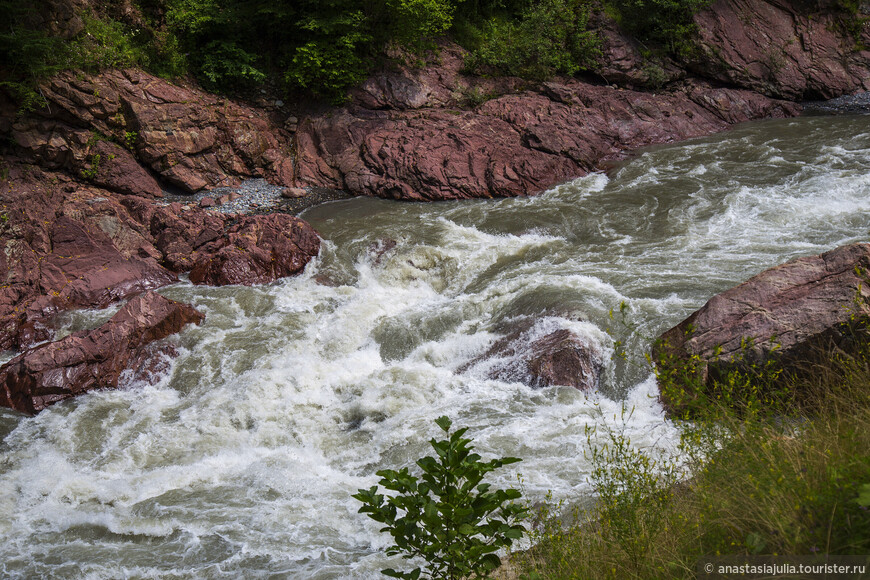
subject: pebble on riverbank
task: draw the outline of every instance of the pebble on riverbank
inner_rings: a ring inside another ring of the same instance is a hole
[[[323,203],[354,197],[342,191],[324,188],[289,188],[271,184],[263,179],[253,179],[245,181],[237,187],[220,187],[190,195],[166,192],[163,201],[164,206],[172,203],[195,204],[201,208],[226,214],[256,214],[283,213],[297,215],[306,209]]]

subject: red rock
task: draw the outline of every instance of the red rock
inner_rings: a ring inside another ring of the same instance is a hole
[[[588,347],[588,345],[565,328],[552,333],[532,343],[528,354],[527,365],[533,387],[545,387],[554,385],[571,386],[581,390],[596,388],[600,387],[600,376],[603,365],[598,355]]]
[[[230,196],[228,195],[223,195],[218,198],[217,203],[220,205],[225,205],[231,201]]]
[[[201,199],[199,203],[199,207],[203,208],[207,208],[214,207],[216,204],[214,199],[210,197],[205,197]]]
[[[46,293],[56,297],[63,308],[89,307],[101,308],[133,294],[160,287],[178,281],[174,275],[158,265],[153,259],[125,258],[114,246],[109,238],[101,230],[90,230],[80,223],[63,215],[56,220],[50,231],[53,252],[44,257],[41,263],[41,286]]]
[[[123,372],[143,365],[152,354],[146,347],[151,343],[178,332],[188,323],[200,323],[204,316],[191,306],[172,301],[152,292],[147,292],[134,298],[107,322],[95,330],[76,332],[58,341],[38,346],[19,355],[0,368],[0,405],[33,415],[51,404],[99,388],[117,388]]]
[[[7,219],[5,227],[0,228],[0,241],[7,250],[0,256],[0,277],[5,287],[0,290],[0,348],[6,349],[27,347],[35,341],[44,340],[50,332],[50,318],[61,310],[69,308],[99,308],[144,290],[175,282],[176,276],[159,265],[157,260],[162,254],[154,247],[148,227],[139,221],[107,191],[76,183],[62,174],[50,174],[7,157],[9,174],[4,191],[4,202]],[[131,197],[133,203],[149,204],[145,198]]]
[[[12,133],[20,154],[50,169],[64,167],[76,173],[92,169],[93,154],[100,154],[100,167],[93,181],[117,192],[154,195],[159,189],[148,169],[165,181],[189,192],[238,181],[239,177],[293,178],[284,168],[291,145],[284,130],[271,125],[268,117],[259,110],[210,95],[191,87],[174,85],[162,79],[134,70],[108,70],[94,76],[65,71],[41,85],[40,90],[49,105],[45,109],[15,121]],[[106,140],[93,140],[97,134],[134,149],[137,160],[124,149]],[[115,155],[110,164],[108,155]]]
[[[679,140],[720,131],[737,122],[766,117],[789,117],[801,110],[794,104],[772,100],[750,92],[691,85],[684,91],[655,95],[569,81],[546,83],[540,92],[529,92],[492,99],[471,112],[428,109],[410,112],[341,110],[329,117],[309,118],[298,128],[298,166],[300,181],[345,190],[355,195],[367,195],[406,200],[428,200],[501,197],[533,194],[594,169],[603,161],[620,157],[630,150],[642,146]]]
[[[247,285],[267,283],[282,277],[298,273],[319,251],[320,240],[313,228],[301,219],[284,214],[246,216],[202,250],[190,274],[190,280],[195,284],[221,285],[230,284],[243,284]]]
[[[870,88],[870,52],[858,49],[856,40],[843,33],[838,18],[862,18],[860,14],[845,16],[828,3],[784,2],[772,0],[718,0],[707,10],[700,12],[695,18],[698,28],[700,49],[690,64],[690,70],[703,77],[776,97],[797,100],[827,99]],[[870,40],[870,31],[863,27],[860,42],[866,46]]]
[[[520,381],[534,388],[554,386],[570,386],[582,391],[600,387],[600,377],[603,366],[600,354],[596,349],[567,329],[560,329],[536,339],[530,333],[531,326],[527,323],[494,343],[488,351],[460,368],[460,372],[491,359],[502,361],[488,371],[489,378],[507,381]]]
[[[867,283],[866,272],[870,271],[870,244],[855,244],[838,248],[820,255],[796,259],[758,274],[744,283],[712,298],[701,308],[675,327],[662,334],[652,355],[663,373],[679,370],[692,358],[698,362],[693,366],[697,380],[708,388],[732,369],[747,370],[748,366],[774,359],[787,374],[803,369],[821,353],[827,352],[833,347],[848,352],[854,349],[853,341],[844,330],[845,326],[866,324],[870,319],[870,288]],[[661,399],[668,412],[680,414],[690,408],[697,396],[691,385],[681,383],[662,390]]]
[[[96,184],[112,191],[122,194],[161,198],[163,195],[162,190],[157,182],[148,171],[143,168],[127,150],[115,144],[105,140],[100,140],[90,149],[89,158],[91,159],[90,168],[96,167],[96,172],[91,181]],[[94,164],[95,155],[99,155],[99,162]]]

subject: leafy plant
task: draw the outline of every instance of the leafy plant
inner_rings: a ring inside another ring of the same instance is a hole
[[[131,151],[133,151],[139,136],[137,131],[125,131],[124,134],[123,142],[124,147]]]
[[[90,180],[95,179],[98,174],[101,161],[101,154],[94,154],[89,157],[89,167],[80,171],[81,176],[85,179]]]
[[[599,518],[599,532],[602,538],[618,547],[635,568],[634,573],[642,571],[651,546],[663,531],[665,515],[674,495],[674,487],[681,475],[680,465],[671,458],[657,458],[632,446],[629,438],[623,433],[607,428],[607,441],[601,445],[592,444],[592,438],[595,428],[587,428],[588,458],[592,465],[591,479],[593,488],[598,496],[597,514]],[[623,406],[623,421],[628,420],[625,416],[626,410]]]
[[[590,3],[586,0],[543,0],[529,6],[518,19],[493,18],[484,27],[476,47],[466,60],[466,67],[475,72],[492,72],[542,80],[559,73],[571,75],[594,66],[594,58],[598,53],[599,40],[594,31],[588,30]]]
[[[423,472],[419,478],[410,474],[408,469],[378,471],[381,486],[396,493],[390,497],[378,493],[378,486],[360,490],[353,497],[364,504],[358,511],[385,525],[382,531],[392,534],[395,544],[386,550],[389,555],[401,555],[407,559],[422,557],[426,562],[425,573],[431,578],[456,580],[469,577],[485,577],[501,563],[496,551],[510,546],[524,535],[524,528],[517,522],[525,516],[527,509],[513,502],[521,497],[521,492],[513,488],[492,490],[490,484],[481,482],[486,474],[500,467],[521,461],[517,458],[505,457],[483,462],[478,454],[472,452],[471,439],[463,437],[467,427],[450,433],[451,422],[445,415],[435,421],[447,435],[447,439],[430,441],[437,457],[427,456],[415,462]],[[408,573],[385,568],[381,573],[394,578],[418,579],[424,572],[419,566]]]

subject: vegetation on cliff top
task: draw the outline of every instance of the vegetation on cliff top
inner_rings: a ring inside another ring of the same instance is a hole
[[[270,80],[340,101],[349,87],[356,85],[384,58],[390,46],[421,55],[435,46],[435,39],[450,35],[471,52],[467,64],[471,72],[541,79],[558,74],[572,75],[593,68],[599,39],[590,22],[591,12],[604,9],[645,42],[673,51],[686,42],[692,15],[712,0],[609,0],[603,4],[595,0],[309,0],[282,1],[252,0],[134,0],[134,12],[116,10],[110,4],[94,3],[76,16],[85,26],[66,41],[52,36],[59,31],[49,29],[54,16],[48,3],[24,3],[0,0],[0,12],[8,23],[0,34],[1,85],[19,100],[34,99],[35,81],[65,68],[90,70],[109,67],[138,66],[169,78],[191,73],[208,89],[233,92],[250,89]]]

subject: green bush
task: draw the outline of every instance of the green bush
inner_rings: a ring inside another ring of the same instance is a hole
[[[386,6],[392,17],[393,22],[392,39],[402,44],[418,48],[424,48],[426,40],[442,34],[451,27],[455,8],[454,4],[449,0],[386,0]]]
[[[524,528],[516,522],[524,516],[527,509],[513,502],[522,496],[518,489],[490,490],[490,484],[482,483],[484,476],[493,470],[521,460],[508,457],[482,462],[479,455],[472,452],[471,439],[463,438],[466,428],[450,433],[451,421],[443,416],[435,421],[449,438],[430,442],[438,457],[428,456],[416,461],[423,473],[419,478],[410,474],[408,469],[378,471],[381,486],[397,493],[392,496],[379,495],[377,486],[360,490],[353,497],[363,503],[360,512],[385,525],[382,529],[392,535],[395,544],[386,551],[390,555],[402,554],[405,559],[419,557],[427,561],[425,573],[431,578],[457,580],[470,577],[484,577],[500,565],[497,550],[509,547],[524,534]],[[419,579],[424,571],[419,567],[409,572],[401,572],[391,569],[381,571],[389,577]]]
[[[59,70],[61,65],[57,55],[62,53],[64,47],[61,39],[49,36],[46,31],[37,29],[30,24],[34,21],[36,10],[36,3],[7,0],[0,0],[0,14],[4,14],[4,22],[0,30],[0,60],[3,64],[0,79],[0,88],[10,96],[18,105],[21,111],[33,110],[43,105],[44,100],[35,89],[37,81]]]
[[[670,53],[679,56],[688,56],[694,47],[691,41],[697,31],[693,19],[694,14],[711,5],[714,0],[607,0],[608,6],[616,11],[617,19],[621,26],[641,40],[661,44]]]
[[[542,0],[523,11],[519,20],[496,17],[489,20],[483,27],[477,39],[477,45],[471,52],[466,62],[467,68],[478,73],[488,72],[538,80],[543,80],[558,73],[572,75],[593,66],[595,57],[598,53],[599,40],[593,31],[587,30],[590,5],[587,0]]]
[[[67,51],[68,58],[66,63],[68,68],[82,69],[94,72],[108,68],[122,68],[143,65],[146,61],[145,52],[141,46],[134,42],[132,35],[121,23],[108,19],[102,19],[86,12],[82,17],[86,28],[70,44]]]

